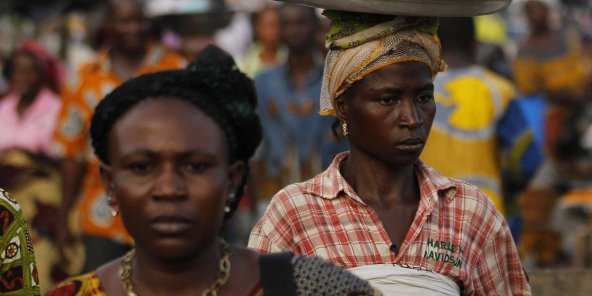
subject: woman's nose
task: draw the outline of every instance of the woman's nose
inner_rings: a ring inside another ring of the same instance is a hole
[[[186,194],[186,185],[183,176],[174,169],[175,168],[169,167],[171,168],[163,168],[156,178],[156,182],[153,194],[155,198],[166,199],[176,199],[183,198]]]
[[[410,129],[415,129],[419,127],[423,124],[423,120],[421,117],[420,112],[417,107],[413,100],[404,100],[401,110],[399,122],[401,126],[406,127]]]

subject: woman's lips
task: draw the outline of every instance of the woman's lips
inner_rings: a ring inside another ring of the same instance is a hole
[[[179,235],[187,231],[191,226],[191,220],[184,217],[176,216],[160,216],[149,221],[149,226],[152,230],[160,235],[168,236],[172,236]]]
[[[401,141],[397,142],[397,144],[395,145],[398,150],[405,152],[415,152],[423,147],[424,143],[420,138],[408,138],[410,139],[405,139]]]

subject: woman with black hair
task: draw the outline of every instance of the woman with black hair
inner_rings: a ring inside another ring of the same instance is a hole
[[[112,92],[98,105],[91,124],[92,145],[101,163],[100,171],[105,189],[112,196],[114,211],[121,213],[125,226],[134,239],[135,248],[126,255],[100,267],[94,272],[70,279],[48,294],[51,295],[136,295],[372,295],[376,293],[367,283],[336,267],[317,258],[295,257],[288,253],[261,257],[255,252],[228,245],[221,237],[221,229],[225,220],[230,217],[240,197],[248,162],[261,140],[261,128],[255,111],[256,97],[251,80],[238,70],[232,58],[214,46],[208,48],[185,70],[160,72],[144,75],[126,82]]]

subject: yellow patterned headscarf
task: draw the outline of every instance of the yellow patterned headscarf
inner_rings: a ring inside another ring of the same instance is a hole
[[[391,64],[407,61],[416,61],[426,64],[431,70],[434,77],[439,72],[445,70],[446,66],[442,59],[441,46],[437,35],[438,19],[431,17],[412,17],[379,15],[332,11],[327,10],[323,14],[332,20],[332,24],[327,36],[327,46],[329,50],[325,63],[323,82],[321,92],[320,115],[335,115],[333,104],[334,100],[344,92],[354,83],[375,70]]]

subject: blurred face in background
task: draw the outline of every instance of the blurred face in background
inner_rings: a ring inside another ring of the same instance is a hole
[[[110,10],[109,23],[112,45],[127,52],[136,52],[144,50],[149,37],[149,21],[144,14],[141,4],[135,0],[118,0],[117,2],[113,1],[112,6]]]
[[[316,43],[315,41],[318,27],[318,20],[313,8],[294,5],[287,5],[280,8],[281,26],[281,32],[282,40],[288,47],[291,52],[305,52],[310,50],[315,47]]]
[[[10,75],[10,83],[12,88],[23,96],[35,95],[41,87],[42,80],[41,73],[39,66],[31,55],[26,53],[20,53],[15,55],[12,64],[12,69]]]
[[[264,46],[269,47],[277,47],[280,42],[280,16],[279,12],[277,8],[268,8],[261,11],[255,21],[254,26],[255,33],[259,42],[261,42]]]
[[[535,0],[531,0],[526,2],[524,8],[524,12],[528,22],[530,28],[532,32],[538,32],[545,31],[549,26],[549,8],[543,3],[539,1]]]

